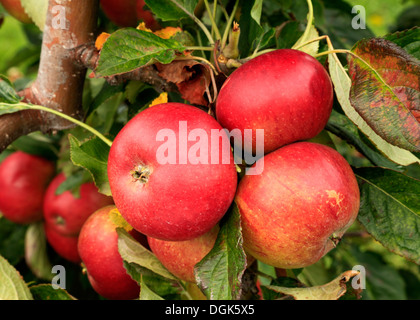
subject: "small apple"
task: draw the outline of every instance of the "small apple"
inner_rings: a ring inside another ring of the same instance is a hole
[[[108,161],[108,174],[112,195],[117,207],[128,223],[141,233],[154,238],[171,241],[191,240],[210,231],[224,215],[232,203],[237,188],[237,174],[227,134],[216,120],[207,113],[199,108],[179,103],[163,103],[149,108],[141,112],[129,121],[116,137],[110,151]]]
[[[257,142],[258,129],[263,129],[264,145],[264,153],[270,152],[284,145],[301,140],[306,140],[314,137],[322,131],[328,120],[332,109],[333,97],[332,83],[328,74],[324,68],[315,58],[301,51],[290,49],[279,49],[259,56],[245,63],[233,72],[224,83],[217,98],[216,107],[216,113],[217,119],[223,127],[230,131],[238,128],[245,138],[245,130],[252,130],[252,140],[242,141],[243,147],[239,141],[235,143],[249,153],[255,153],[258,147]]]
[[[21,4],[21,0],[0,0],[1,4],[8,13],[18,20],[23,23],[32,23],[32,20],[25,11]]]
[[[145,0],[122,0],[118,1],[112,0],[99,0],[103,11],[108,18],[119,27],[136,27],[140,21],[144,21],[147,28],[154,30],[159,28],[157,21],[156,21],[152,12],[144,8],[145,6]]]
[[[68,190],[60,194],[56,194],[57,188],[66,180],[66,176],[62,172],[53,179],[48,187],[45,195],[43,209],[45,222],[53,229],[62,235],[69,236],[77,236],[83,224],[90,215],[97,210],[108,205],[113,204],[113,198],[100,193],[93,182],[88,182],[81,184],[79,192],[79,197],[75,197],[72,192]]]
[[[74,263],[80,263],[81,259],[78,250],[78,236],[68,236],[61,234],[47,224],[44,224],[44,228],[47,241],[52,248],[58,255],[67,260]]]
[[[94,290],[103,297],[112,300],[129,300],[138,298],[140,289],[138,283],[130,277],[123,265],[123,261],[118,250],[118,236],[116,228],[121,226],[116,223],[120,218],[118,211],[115,206],[111,205],[98,210],[89,217],[84,224],[80,232],[78,240],[78,250],[81,258],[84,265],[90,282]],[[131,233],[137,233],[128,226],[125,228],[129,228]],[[140,235],[133,235],[137,239]]]
[[[18,224],[27,224],[41,220],[43,216],[43,199],[48,185],[55,174],[55,165],[53,162],[38,156],[25,153],[21,151],[16,151],[7,157],[0,165],[0,212],[9,220]]]
[[[215,244],[219,230],[219,226],[217,225],[212,229],[203,235],[193,239],[184,241],[166,241],[148,237],[148,242],[151,250],[162,264],[164,266],[174,275],[180,279],[189,282],[195,283],[194,267],[199,262],[208,254]]]
[[[284,269],[305,267],[315,263],[334,247],[348,228],[352,225],[358,214],[360,199],[359,188],[354,174],[349,164],[338,152],[327,146],[309,142],[298,142],[283,147],[264,156],[264,169],[261,175],[249,175],[242,178],[239,184],[235,200],[238,206],[241,216],[243,236],[243,244],[246,252],[262,262],[275,267]]]
[[[161,27],[160,26],[156,20],[152,12],[144,8],[145,6],[145,0],[138,0],[137,3],[136,7],[137,13],[137,17],[139,21],[144,21],[146,27],[152,30],[157,30]]]
[[[137,0],[121,0],[117,1],[113,0],[100,0],[101,7],[106,16],[115,24],[121,27],[136,27],[138,23],[137,13],[136,10],[136,6]]]

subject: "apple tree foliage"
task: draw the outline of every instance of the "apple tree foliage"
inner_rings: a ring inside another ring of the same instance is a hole
[[[75,128],[49,134],[34,133],[20,138],[1,154],[1,160],[16,149],[53,158],[69,176],[62,189],[74,189],[87,179],[92,179],[103,194],[111,195],[106,171],[108,154],[113,138],[128,120],[162,96],[162,88],[140,80],[111,81],[121,75],[140,72],[151,65],[159,71],[159,76],[176,90],[168,90],[168,100],[190,103],[211,111],[225,74],[231,72],[241,64],[258,55],[275,49],[292,48],[309,53],[325,65],[333,82],[335,94],[334,108],[324,132],[324,138],[345,156],[354,169],[361,192],[361,205],[358,219],[335,249],[314,265],[298,270],[278,270],[257,261],[248,269],[242,242],[240,217],[235,203],[222,220],[219,235],[213,249],[195,268],[196,286],[184,283],[167,271],[152,253],[135,241],[123,229],[119,230],[119,249],[127,271],[142,287],[139,299],[193,299],[198,296],[210,299],[274,299],[283,298],[306,299],[353,299],[359,295],[364,299],[420,299],[420,28],[414,26],[394,30],[388,34],[377,36],[368,28],[352,29],[352,7],[347,1],[313,0],[254,0],[250,1],[146,0],[146,4],[163,27],[181,28],[174,34],[164,36],[145,28],[118,28],[101,16],[101,28],[107,32],[106,40],[98,44],[99,58],[86,80],[83,98],[84,119]],[[18,226],[0,218],[0,299],[73,299],[95,297],[80,267],[69,264],[49,251],[40,225]],[[0,116],[23,110],[32,109],[53,112],[46,107],[24,103],[18,94],[36,73],[44,16],[33,9],[33,1],[22,0],[40,30],[26,25],[24,30],[31,44],[6,63],[10,66],[17,66],[26,73],[16,80],[2,76],[0,83]],[[53,289],[51,267],[56,264],[64,264],[68,271],[67,290]],[[350,279],[358,273],[351,270],[356,265],[363,266],[367,272],[365,289],[358,293],[350,287]],[[234,22],[239,24],[240,36],[236,40],[229,35]],[[234,46],[239,56],[229,53],[225,60],[215,58],[215,53],[227,53]]]

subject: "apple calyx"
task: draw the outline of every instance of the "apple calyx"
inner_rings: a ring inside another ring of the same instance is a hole
[[[66,223],[65,219],[62,216],[58,215],[55,218],[55,224],[58,225],[65,225]]]
[[[143,184],[147,183],[149,179],[151,172],[150,166],[139,164],[136,168],[131,171],[130,173],[133,178],[133,181],[138,181]]]

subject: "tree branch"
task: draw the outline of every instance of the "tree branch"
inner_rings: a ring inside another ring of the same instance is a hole
[[[154,65],[149,65],[120,75],[110,76],[105,78],[108,83],[112,85],[116,85],[129,80],[136,80],[144,82],[156,88],[157,91],[166,92],[174,92],[178,90],[175,84],[167,81],[159,76],[159,72]],[[81,66],[92,70],[96,69],[100,53],[95,47],[94,43],[87,43],[73,50],[72,55],[75,62]]]
[[[87,68],[75,63],[71,54],[72,49],[86,43],[94,41],[99,7],[99,0],[49,0],[48,12],[44,29],[40,63],[36,81],[29,87],[20,93],[28,102],[45,106],[62,112],[70,116],[82,119],[82,98],[84,82]],[[23,135],[36,131],[47,133],[56,130],[63,130],[74,126],[69,121],[45,112],[29,111],[23,111],[0,116],[0,152],[16,139]]]
[[[99,0],[49,0],[48,12],[44,29],[40,63],[36,81],[29,87],[18,93],[23,97],[25,102],[44,106],[59,111],[79,120],[83,120],[82,107],[82,100],[83,90],[87,69],[95,70],[99,57],[99,51],[95,48],[96,30],[99,5]],[[0,116],[0,153],[17,138],[35,131],[46,133],[63,130],[74,127],[74,124],[60,117],[46,112],[32,110],[18,112]],[[116,85],[128,80],[139,80],[151,85],[161,92],[178,92],[177,86],[159,76],[159,72],[155,66],[151,65],[120,75],[105,78],[112,85]]]

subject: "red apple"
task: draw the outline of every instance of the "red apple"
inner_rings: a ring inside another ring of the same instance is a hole
[[[154,16],[152,12],[144,8],[145,6],[145,1],[143,0],[138,0],[137,3],[136,7],[137,13],[137,17],[139,21],[144,21],[146,27],[150,29],[155,30],[159,29],[160,27]]]
[[[55,163],[41,157],[17,151],[7,157],[0,165],[0,212],[9,220],[15,223],[22,224],[27,224],[41,220],[43,216],[43,211],[42,211],[44,195],[48,185],[55,173]]]
[[[1,5],[2,5],[7,12],[15,18],[23,23],[32,23],[32,19],[28,16],[21,4],[21,0],[0,0]]]
[[[198,108],[180,103],[165,103],[148,108],[131,119],[116,137],[111,148],[108,160],[108,176],[112,194],[116,205],[127,222],[141,233],[157,239],[173,241],[189,240],[202,235],[211,230],[225,214],[233,200],[237,185],[237,174],[227,135],[218,122],[206,112]]]
[[[81,259],[78,250],[78,236],[69,236],[63,235],[58,232],[50,226],[48,224],[44,224],[44,228],[47,241],[57,254],[65,259],[74,263],[80,263]]]
[[[123,265],[123,261],[118,250],[118,236],[116,228],[120,226],[116,224],[112,214],[119,214],[115,206],[106,206],[93,213],[87,220],[80,231],[78,243],[78,250],[83,263],[86,269],[90,283],[96,292],[107,299],[116,300],[128,300],[138,298],[140,289],[138,283],[130,277]]]
[[[301,268],[315,263],[335,246],[337,242],[356,219],[358,213],[360,198],[358,186],[355,176],[350,166],[338,152],[327,146],[309,142],[298,142],[280,148],[257,161],[264,161],[264,169],[261,175],[247,175],[243,177],[239,184],[235,200],[240,210],[245,251],[260,261],[278,268]]]
[[[215,244],[219,230],[219,226],[217,224],[215,227],[205,234],[196,238],[184,241],[166,241],[148,237],[148,242],[151,250],[162,264],[175,276],[182,280],[195,283],[194,267],[199,262],[208,254]]]
[[[217,98],[216,109],[217,119],[223,127],[229,130],[239,129],[245,138],[245,130],[252,130],[252,140],[248,139],[243,146],[244,150],[248,153],[256,151],[257,145],[256,141],[257,129],[263,129],[264,143],[264,153],[270,152],[286,144],[315,137],[325,126],[331,113],[333,100],[333,90],[330,78],[323,66],[313,57],[301,51],[289,49],[280,49],[259,56],[245,63],[233,72],[225,82]],[[240,142],[236,142],[237,146],[241,146]]]
[[[70,236],[77,236],[83,224],[90,215],[97,210],[108,205],[113,204],[113,198],[100,193],[93,182],[84,183],[80,186],[79,197],[75,197],[72,192],[68,190],[60,194],[56,194],[57,188],[66,180],[66,176],[62,172],[53,179],[48,188],[45,195],[43,209],[45,222],[53,229],[63,235]]]
[[[145,4],[145,0],[121,0],[117,1],[113,0],[100,0],[101,7],[107,17],[114,23],[118,26],[123,27],[136,27],[141,21],[145,22],[146,27],[155,30],[159,28],[159,25],[155,19],[152,12],[144,8]]]
[[[117,1],[113,0],[100,0],[101,7],[107,17],[113,22],[117,25],[121,27],[136,27],[138,23],[137,13],[136,10],[137,0],[121,0]]]

